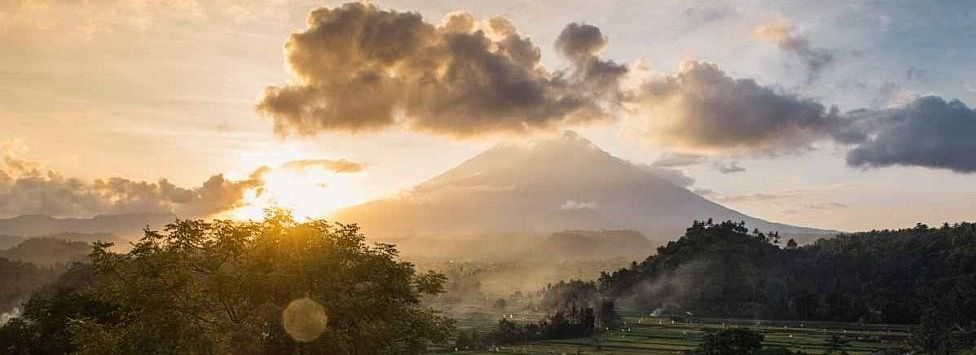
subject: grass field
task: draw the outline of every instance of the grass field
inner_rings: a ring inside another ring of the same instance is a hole
[[[880,350],[900,348],[908,338],[908,326],[894,325],[786,321],[764,321],[737,319],[711,319],[697,318],[674,321],[670,318],[653,317],[637,312],[622,312],[624,325],[617,331],[606,331],[589,338],[541,341],[525,344],[501,346],[487,350],[458,351],[464,354],[678,354],[686,350],[694,349],[700,342],[705,329],[720,329],[726,327],[746,327],[760,332],[765,335],[764,345],[783,347],[812,354],[823,354],[829,340],[834,334],[846,342],[845,350],[851,354],[871,354]],[[491,316],[486,315],[479,317],[471,317],[458,321],[461,328],[489,330],[497,319],[497,314],[490,323]],[[531,321],[541,319],[540,315],[524,314],[515,314],[506,316],[517,321]]]

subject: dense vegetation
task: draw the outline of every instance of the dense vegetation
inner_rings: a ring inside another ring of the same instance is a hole
[[[714,224],[710,222],[694,222],[682,238],[659,248],[657,254],[616,272],[603,274],[598,281],[601,294],[624,304],[666,313],[702,316],[918,324],[913,334],[916,346],[931,352],[946,352],[954,349],[973,348],[976,337],[976,225],[969,223],[930,228],[921,224],[912,229],[845,234],[801,247],[789,241],[785,248],[779,246],[779,236],[747,231],[742,224],[727,222]]]
[[[33,264],[17,261],[13,261],[0,256],[0,313],[4,313],[10,310],[27,298],[30,292],[53,280],[57,275],[57,271],[53,269],[41,267]]]
[[[127,253],[110,252],[107,244],[96,244],[89,266],[78,266],[55,284],[36,294],[26,305],[23,316],[0,328],[0,353],[23,354],[281,354],[306,353],[347,354],[414,354],[424,352],[428,344],[446,341],[452,328],[451,321],[419,305],[422,295],[442,292],[444,276],[433,273],[416,274],[412,264],[398,260],[397,251],[392,245],[368,245],[355,225],[332,224],[321,221],[297,223],[286,215],[275,214],[261,223],[177,221],[161,232],[150,231]]]
[[[597,318],[593,308],[584,308],[580,309],[574,309],[567,313],[560,311],[539,322],[521,323],[515,322],[502,318],[493,330],[485,334],[473,330],[465,331],[459,331],[455,340],[454,348],[462,350],[485,349],[492,345],[521,343],[538,340],[551,339],[562,339],[586,337],[594,334],[596,330]]]
[[[32,292],[51,282],[64,272],[72,262],[86,259],[91,248],[87,243],[62,239],[60,237],[69,235],[57,235],[48,237],[26,238],[0,236],[0,240],[17,241],[0,248],[0,320],[7,318],[20,304],[27,300]]]

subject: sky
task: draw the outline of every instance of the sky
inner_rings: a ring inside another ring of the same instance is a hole
[[[368,4],[312,1],[95,0],[81,1],[10,0],[0,4],[0,204],[0,216],[41,213],[62,216],[169,210],[197,216],[234,212],[257,213],[269,200],[310,211],[329,210],[399,193],[501,142],[527,141],[571,129],[612,154],[635,163],[676,169],[694,181],[687,188],[741,212],[776,222],[849,231],[956,222],[976,219],[976,47],[976,5],[963,2],[866,1],[810,2],[788,1],[379,1]]]

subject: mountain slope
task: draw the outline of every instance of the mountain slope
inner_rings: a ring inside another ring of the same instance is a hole
[[[768,231],[774,230],[786,235],[825,235],[833,232],[768,222],[748,216],[717,204],[672,183],[649,170],[612,156],[582,138],[568,134],[560,138],[536,142],[528,145],[503,145],[488,150],[397,197],[379,200],[341,210],[333,216],[340,221],[359,223],[369,235],[383,237],[483,235],[497,233],[526,233],[537,234],[572,230],[630,229],[639,231],[653,240],[668,240],[680,234],[696,219],[705,219],[745,221],[748,227]]]

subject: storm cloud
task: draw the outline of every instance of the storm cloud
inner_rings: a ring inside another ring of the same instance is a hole
[[[370,4],[351,3],[334,8],[321,8],[309,13],[306,30],[292,34],[285,46],[287,61],[297,80],[292,84],[267,88],[257,107],[259,111],[274,118],[277,133],[311,135],[326,131],[373,131],[400,124],[414,130],[463,137],[494,133],[517,133],[552,127],[564,123],[607,118],[605,97],[616,92],[608,89],[626,70],[622,67],[595,57],[607,40],[593,26],[576,25],[561,37],[560,50],[574,65],[567,71],[549,71],[540,64],[540,49],[528,38],[520,35],[509,20],[498,16],[479,22],[471,14],[464,12],[450,14],[438,25],[428,23],[417,13],[384,10]]]
[[[976,172],[976,116],[976,112],[958,100],[947,101],[938,96],[924,96],[902,107],[870,113],[877,121],[878,130],[871,138],[851,149],[847,156],[847,163],[852,166],[865,167],[882,167],[896,165],[949,169],[956,172],[965,173]]]

